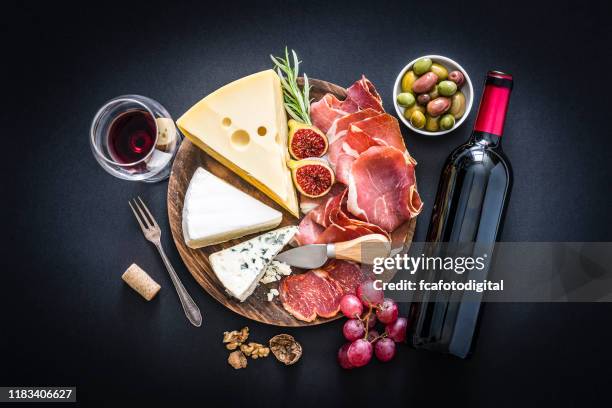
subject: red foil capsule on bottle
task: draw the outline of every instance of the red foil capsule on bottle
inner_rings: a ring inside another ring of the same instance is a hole
[[[490,71],[487,75],[485,83],[485,87],[479,108],[474,130],[502,136],[506,114],[513,83],[513,79],[512,75],[496,71]]]

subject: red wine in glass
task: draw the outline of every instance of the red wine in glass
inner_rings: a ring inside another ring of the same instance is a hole
[[[127,164],[136,162],[146,157],[153,148],[156,140],[156,127],[154,118],[148,111],[140,109],[133,109],[122,113],[114,119],[109,128],[108,142],[108,146],[110,154],[115,161],[122,164]]]

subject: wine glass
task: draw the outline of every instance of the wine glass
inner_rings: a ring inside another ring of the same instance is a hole
[[[154,182],[160,181],[169,177],[172,161],[182,138],[167,110],[158,102],[150,98],[139,95],[123,95],[110,100],[103,105],[96,114],[92,122],[90,133],[91,148],[95,158],[105,171],[118,178],[135,181]]]

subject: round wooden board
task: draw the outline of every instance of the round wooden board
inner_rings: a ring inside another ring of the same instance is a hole
[[[202,167],[213,174],[264,203],[283,212],[283,219],[280,226],[297,225],[299,220],[281,208],[263,193],[191,143],[188,139],[184,139],[175,158],[170,177],[167,196],[169,221],[174,241],[180,255],[188,269],[195,279],[211,296],[231,310],[246,317],[263,323],[280,326],[303,326],[316,325],[334,320],[339,317],[328,319],[318,318],[312,322],[304,322],[296,319],[287,312],[277,298],[271,302],[267,301],[266,294],[272,286],[276,288],[276,284],[260,285],[246,301],[240,302],[228,295],[214,273],[208,260],[210,254],[237,244],[258,235],[258,233],[220,244],[194,250],[186,245],[183,238],[182,223],[182,214],[184,197],[193,174],[198,167]],[[311,88],[311,98],[318,100],[327,93],[331,93],[343,100],[346,96],[345,88],[320,80],[310,79]],[[412,240],[416,223],[416,217],[407,223],[408,232],[404,243],[409,244]]]

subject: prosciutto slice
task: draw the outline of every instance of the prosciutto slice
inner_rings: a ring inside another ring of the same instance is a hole
[[[367,118],[376,116],[380,113],[370,108],[363,110],[337,118],[333,123],[327,133],[327,136],[330,144],[334,143],[337,139],[345,135],[350,125],[355,122],[358,122]]]
[[[311,214],[310,213],[303,218],[298,227],[298,232],[293,238],[290,244],[294,246],[299,246],[312,244],[316,243],[317,239],[322,235],[326,228],[315,222]]]
[[[352,156],[346,153],[342,152],[337,156],[336,161],[335,169],[336,177],[337,181],[346,185],[348,185],[351,171],[352,167],[355,157]]]
[[[311,211],[315,210],[319,205],[324,204],[328,204],[331,199],[344,192],[346,186],[339,183],[335,183],[332,187],[329,193],[322,197],[314,198],[308,197],[304,195],[300,195],[300,208],[303,213],[307,214]]]
[[[349,212],[358,218],[378,226],[387,231],[392,231],[407,220],[419,214],[423,205],[416,189],[416,182],[413,164],[409,162],[403,152],[392,146],[374,146],[369,148],[358,157],[353,163],[349,179],[347,207]]]
[[[348,153],[352,153],[356,157],[361,153],[373,146],[393,146],[403,152],[407,152],[397,119],[386,113],[385,113],[356,122],[351,123],[344,141],[344,150]]]
[[[327,318],[335,316],[339,310],[340,299],[344,294],[342,286],[335,280],[330,275],[326,270],[318,269],[301,274],[291,275],[283,278],[279,286],[279,297],[284,308],[297,319],[308,322],[314,321],[319,316]]]
[[[318,244],[322,244],[346,241],[370,234],[381,234],[389,236],[385,230],[378,226],[358,219],[350,218],[347,214],[346,202],[347,189],[343,188],[341,193],[329,197],[326,201],[321,203],[317,208],[306,215],[300,223],[298,232],[292,242],[297,245]]]
[[[370,108],[378,112],[384,112],[381,98],[374,86],[363,74],[361,79],[357,81],[347,89],[347,98],[353,101],[360,110]]]
[[[320,129],[323,133],[327,133],[333,123],[337,118],[345,116],[350,113],[357,111],[357,106],[351,101],[341,101],[331,94],[327,94],[318,101],[311,104],[310,111],[311,119],[314,125]]]
[[[364,76],[357,81],[347,89],[347,96],[345,100],[341,101],[335,96],[331,94],[327,94],[317,102],[313,102],[310,107],[310,114],[313,124],[323,132],[327,134],[332,127],[336,119],[341,118],[351,113],[371,109],[376,112],[380,113],[384,112],[382,105],[382,99],[371,82]],[[331,137],[330,144],[336,137]],[[334,129],[334,134],[338,131]]]
[[[330,144],[328,154],[328,159],[335,173],[337,181],[346,185],[348,184],[348,178],[354,157],[346,153],[343,149],[344,142],[349,128],[352,124],[379,115],[375,110],[368,108],[339,118],[335,120],[327,135]]]

